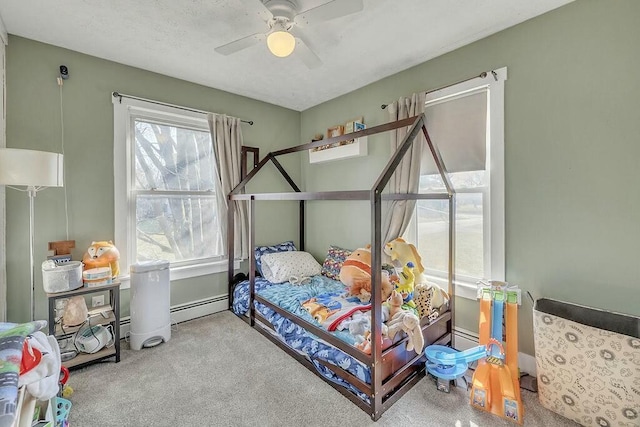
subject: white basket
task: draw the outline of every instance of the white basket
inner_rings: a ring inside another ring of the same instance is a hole
[[[70,261],[61,265],[53,267],[47,267],[43,266],[42,270],[43,278],[43,287],[46,293],[55,293],[73,290],[83,286],[82,273],[82,263],[79,261]]]

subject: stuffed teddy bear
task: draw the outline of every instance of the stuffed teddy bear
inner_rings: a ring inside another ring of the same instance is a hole
[[[404,267],[407,263],[411,262],[414,266],[413,270],[414,274],[415,283],[424,283],[424,279],[423,275],[424,271],[424,267],[421,262],[421,258],[417,250],[413,244],[407,242],[401,238],[397,238],[385,244],[384,249],[384,253],[389,256],[392,262],[398,267]]]
[[[370,245],[364,248],[359,248],[352,252],[345,260],[341,268],[339,276],[341,282],[349,288],[349,295],[357,297],[362,302],[369,302],[371,297],[371,254]],[[390,295],[394,287],[389,280],[388,272],[382,271],[381,279],[382,301],[385,301]]]
[[[119,262],[120,254],[118,250],[114,245],[112,241],[94,241],[89,247],[83,257],[84,270],[101,267],[110,267],[111,269],[112,278],[115,279],[119,274]]]

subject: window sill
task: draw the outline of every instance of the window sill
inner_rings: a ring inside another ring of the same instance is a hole
[[[175,267],[170,268],[170,281],[192,278],[211,274],[227,272],[228,264],[228,260],[220,261],[187,266]],[[121,283],[121,289],[130,289],[130,275],[122,275],[118,278]],[[234,260],[234,269],[240,269],[240,260]]]
[[[475,283],[471,283],[464,281],[458,281],[454,280],[455,292],[455,296],[472,300],[477,300],[477,286]],[[444,278],[440,277],[427,275],[426,278],[427,280],[436,284],[446,291],[448,288],[448,280]]]

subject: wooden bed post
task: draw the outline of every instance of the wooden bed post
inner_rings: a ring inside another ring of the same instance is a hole
[[[306,230],[305,219],[305,201],[301,200],[299,203],[299,236],[300,250],[305,251],[305,234]]]
[[[251,326],[255,326],[255,306],[254,302],[255,294],[255,258],[253,255],[253,249],[249,250],[249,264],[250,298],[249,300],[250,304],[250,322]],[[254,248],[255,246],[255,197],[251,196],[248,206],[249,226],[249,248]]]
[[[227,224],[227,246],[228,268],[228,301],[229,309],[232,309],[233,292],[234,264],[234,255],[235,251],[234,244],[234,216],[235,214],[234,210],[236,201],[232,200],[231,195],[228,195]]]
[[[455,325],[455,284],[454,280],[455,274],[455,227],[456,207],[455,200],[456,196],[453,192],[449,198],[449,221],[450,225],[449,230],[449,275],[448,292],[450,297],[449,299],[451,318],[450,320],[451,324],[450,331],[451,329],[451,347],[455,349],[455,335],[454,331]]]
[[[372,289],[371,301],[372,303],[372,317],[371,321],[372,333],[371,346],[372,352],[371,380],[373,388],[373,395],[371,399],[372,409],[371,416],[373,420],[377,420],[381,416],[382,402],[382,369],[381,365],[382,359],[382,312],[381,308],[382,300],[381,278],[382,274],[382,258],[381,253],[382,247],[381,224],[381,191],[375,187],[371,192],[372,222],[372,245],[371,249],[372,261],[371,265]]]

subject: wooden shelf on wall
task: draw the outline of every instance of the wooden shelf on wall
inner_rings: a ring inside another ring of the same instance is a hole
[[[317,151],[313,151],[309,150],[309,163],[318,163],[356,157],[368,155],[367,138],[365,135],[364,137],[358,138],[352,143]]]

